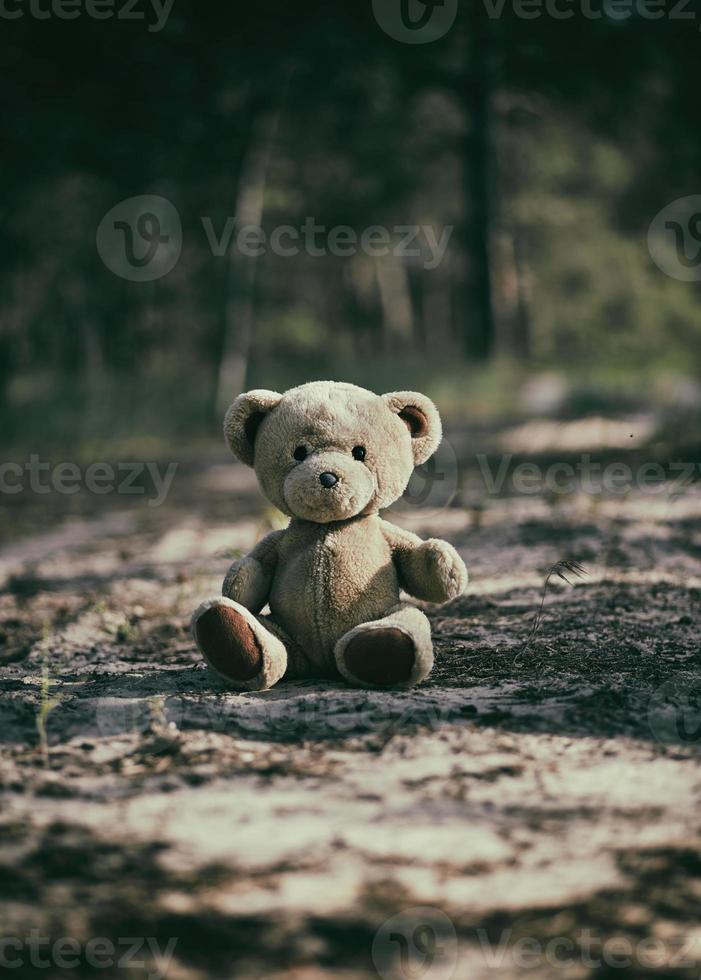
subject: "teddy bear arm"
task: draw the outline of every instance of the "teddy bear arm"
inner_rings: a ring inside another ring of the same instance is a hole
[[[383,522],[383,530],[392,550],[392,555],[397,571],[401,588],[410,595],[418,599],[439,603],[445,602],[461,594],[467,585],[468,577],[464,563],[454,548],[448,543],[439,539],[424,541],[412,533]]]
[[[222,589],[222,594],[255,613],[259,613],[268,601],[271,585],[278,559],[280,542],[284,531],[276,531],[268,535],[259,542],[250,554],[234,562],[226,575]]]
[[[430,590],[430,571],[422,557],[424,541],[413,533],[384,521],[382,525],[383,533],[391,548],[393,562],[396,568],[400,587],[407,593],[416,598],[423,599],[427,598],[426,592]]]

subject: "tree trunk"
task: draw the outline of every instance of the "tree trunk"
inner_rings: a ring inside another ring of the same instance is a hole
[[[516,226],[513,231],[513,252],[516,281],[517,309],[516,326],[514,340],[514,352],[523,359],[529,359],[531,355],[531,314],[530,291],[530,278],[527,263],[522,231]]]
[[[490,175],[494,161],[492,150],[492,63],[491,38],[492,26],[480,4],[472,3],[467,7],[468,31],[468,68],[462,80],[460,96],[463,104],[466,126],[466,133],[463,149],[464,225],[462,237],[466,264],[463,307],[463,334],[466,353],[472,360],[483,361],[489,358],[493,351],[495,338],[491,275],[490,238],[492,219],[492,185]]]
[[[225,302],[222,351],[219,366],[216,400],[216,410],[220,415],[236,396],[245,389],[254,325],[255,293],[259,258],[251,254],[245,255],[239,251],[236,242],[237,231],[246,226],[262,227],[264,199],[270,161],[279,123],[279,110],[262,114],[254,125],[250,145],[242,168],[235,210],[236,225],[229,252],[227,291]]]
[[[389,352],[402,352],[411,350],[413,335],[413,313],[406,269],[401,260],[393,256],[387,256],[376,260],[375,267],[382,313],[383,337],[383,348]]]

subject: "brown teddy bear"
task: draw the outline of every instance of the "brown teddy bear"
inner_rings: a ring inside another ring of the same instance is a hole
[[[429,621],[420,610],[400,600],[400,589],[419,599],[442,603],[461,594],[469,579],[463,562],[453,547],[440,539],[424,540],[381,519],[378,512],[401,497],[415,468],[431,456],[441,441],[441,422],[434,404],[421,393],[395,392],[381,396],[347,383],[311,382],[281,394],[263,389],[241,394],[228,410],[223,428],[233,455],[254,468],[263,492],[276,507],[291,518],[288,528],[267,534],[248,556],[233,563],[223,583],[223,595],[204,602],[194,614],[192,626],[196,643],[210,667],[239,690],[267,690],[282,678],[339,677],[362,687],[411,687],[426,677],[432,668],[433,656]],[[271,615],[259,615],[267,603]]]

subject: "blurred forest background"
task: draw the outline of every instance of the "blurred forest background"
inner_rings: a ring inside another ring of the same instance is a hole
[[[604,400],[642,405],[654,395],[674,403],[680,391],[698,393],[701,362],[699,285],[675,281],[656,268],[647,249],[646,231],[657,212],[678,197],[699,192],[701,169],[698,82],[701,12],[692,2],[684,9],[698,19],[624,17],[584,17],[576,4],[571,19],[518,17],[509,3],[496,18],[478,0],[461,0],[456,22],[443,38],[425,45],[401,44],[380,28],[369,0],[260,0],[253,4],[177,0],[163,30],[149,32],[150,6],[145,21],[21,17],[3,21],[0,42],[4,118],[0,351],[0,426],[5,447],[89,447],[130,443],[162,445],[218,438],[221,406],[246,386],[284,387],[327,375],[382,389],[420,387],[435,396],[448,416],[476,418],[512,413],[532,375],[567,389],[558,406],[582,412]],[[200,219],[205,215],[219,235],[231,215],[241,224],[302,226],[307,215],[324,227],[421,224],[455,228],[445,259],[433,270],[417,259],[266,254],[256,259],[213,255]],[[176,206],[183,224],[182,258],[169,274],[150,284],[125,281],[105,267],[96,248],[96,227],[119,201],[140,194],[161,194]]]
[[[701,649],[698,636],[701,578],[701,0],[647,0],[648,20],[637,0],[580,0],[554,0],[566,19],[501,0],[460,0],[454,25],[430,44],[401,43],[375,15],[405,0],[176,0],[161,31],[152,0],[114,0],[142,20],[89,17],[84,0],[0,0],[3,135],[0,248],[0,938],[13,977],[317,980],[436,976],[491,980],[605,980],[620,976],[697,980],[701,975]],[[434,672],[417,692],[353,690],[333,679],[292,681],[265,693],[227,691],[205,668],[188,632],[193,609],[220,589],[227,567],[285,519],[264,501],[253,471],[233,464],[220,433],[224,406],[245,387],[283,388],[320,377],[352,380],[378,391],[418,388],[436,399],[448,437],[388,515],[424,538],[447,538],[469,565],[470,590],[441,608],[425,602],[437,651]],[[435,267],[422,256],[244,254],[211,248],[202,218],[216,239],[235,225],[352,227],[430,225],[437,239],[454,227],[445,256]],[[182,255],[161,277],[139,283],[110,269],[100,229],[127,219],[119,203],[144,194],[170,201],[182,224]],[[689,195],[687,255],[663,270],[648,248],[648,228],[664,208]],[[143,932],[176,960],[147,957]],[[102,937],[114,939],[120,960],[111,970]],[[72,20],[45,12],[60,1]],[[459,966],[444,958],[459,941]]]

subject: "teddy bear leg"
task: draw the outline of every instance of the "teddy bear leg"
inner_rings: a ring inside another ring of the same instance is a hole
[[[355,686],[378,688],[392,687],[409,688],[417,684],[429,674],[434,663],[429,620],[418,608],[405,604],[396,606],[385,618],[359,625],[340,638],[335,647],[334,653],[337,666],[342,676]]]
[[[275,620],[272,615],[259,615],[259,620],[264,627],[281,641],[287,653],[287,666],[284,676],[284,680],[300,680],[318,677],[318,669],[306,656],[303,649]]]
[[[283,641],[271,632],[245,607],[226,597],[219,596],[203,603],[195,612],[192,619],[192,633],[199,649],[210,668],[237,689],[257,691],[270,688],[284,675],[287,668],[287,652]]]

